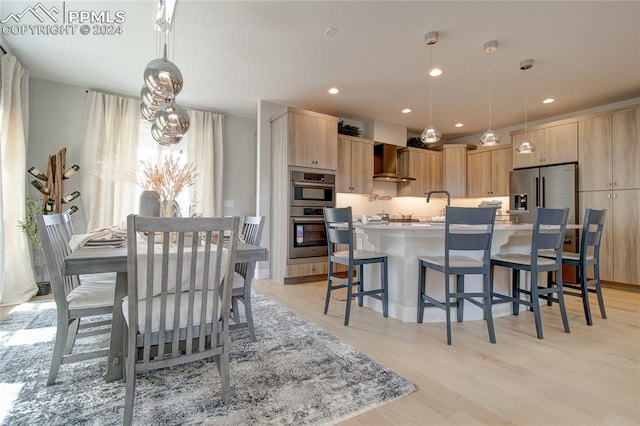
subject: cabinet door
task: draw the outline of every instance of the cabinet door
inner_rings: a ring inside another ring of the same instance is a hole
[[[402,175],[415,177],[416,181],[404,182],[398,183],[397,192],[399,196],[409,196],[424,197],[429,190],[442,189],[442,158],[440,153],[418,149],[408,148],[400,151],[398,159],[398,172]]]
[[[509,173],[511,169],[512,155],[510,147],[507,147],[491,151],[491,196],[509,196],[510,192],[509,187]]]
[[[426,167],[422,169],[422,175],[425,180],[425,186],[423,192],[417,196],[425,196],[428,191],[441,189],[445,186],[443,182],[443,165],[442,154],[435,152],[425,152],[422,156],[421,163]]]
[[[579,161],[579,190],[586,191],[605,190],[612,189],[612,153],[611,130],[611,116],[600,116],[580,122]]]
[[[519,168],[538,166],[539,164],[538,156],[539,152],[539,143],[541,132],[537,131],[527,131],[527,140],[535,144],[537,150],[529,154],[521,154],[516,152],[516,148],[519,147],[524,139],[524,132],[512,135],[512,161],[514,169]]]
[[[467,196],[472,198],[475,197],[485,197],[491,194],[491,178],[492,174],[491,167],[491,151],[479,152],[470,152],[467,157]],[[511,156],[511,152],[507,151],[510,159]]]
[[[612,175],[613,189],[629,189],[640,188],[640,109],[616,113],[612,115],[613,162],[613,171]]]
[[[466,197],[466,169],[467,149],[466,145],[457,146],[451,145],[443,147],[442,154],[443,181],[444,189],[450,192],[451,197]]]
[[[337,121],[323,118],[314,118],[315,124],[315,137],[312,143],[314,146],[312,163],[313,161],[314,167],[325,169],[335,170],[337,166]]]
[[[351,141],[351,182],[352,192],[368,194],[373,192],[373,143],[357,141]]]
[[[578,128],[577,121],[560,125],[552,125],[548,127],[532,130],[527,132],[527,139],[536,146],[536,151],[530,154],[520,154],[516,152],[516,148],[520,145],[524,138],[524,132],[512,135],[513,168],[517,168],[558,164],[578,161]]]
[[[337,169],[337,125],[334,120],[291,112],[289,114],[289,165],[305,167],[319,168],[333,170]]]
[[[614,217],[612,209],[612,191],[588,191],[579,193],[580,215],[580,221],[582,222],[586,208],[599,209],[607,209],[607,212],[603,229],[600,252],[600,268],[601,280],[614,281],[614,269],[613,265],[614,261]]]
[[[612,217],[614,231],[613,264],[613,271],[614,281],[622,283],[640,285],[640,264],[638,251],[640,247],[640,190],[617,190],[612,192],[613,201],[612,206]]]
[[[351,171],[352,167],[351,146],[352,144],[350,140],[338,138],[338,157],[336,179],[336,192],[351,192]]]

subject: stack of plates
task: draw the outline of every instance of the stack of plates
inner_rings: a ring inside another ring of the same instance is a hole
[[[105,239],[90,239],[85,242],[84,246],[89,247],[121,247],[126,245],[126,237],[117,237],[119,238]]]
[[[499,209],[503,208],[502,207],[502,202],[498,200],[491,200],[487,201],[483,201],[477,206],[480,207],[491,207]]]

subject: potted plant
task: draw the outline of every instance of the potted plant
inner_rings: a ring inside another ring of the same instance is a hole
[[[18,221],[18,226],[25,234],[27,238],[32,244],[34,255],[34,265],[40,273],[40,281],[35,283],[38,287],[38,291],[36,295],[40,296],[48,294],[50,291],[50,282],[44,281],[44,276],[45,268],[44,257],[42,251],[42,245],[38,234],[36,220],[36,215],[43,212],[40,201],[29,197],[27,197],[25,204],[25,217],[23,221]]]

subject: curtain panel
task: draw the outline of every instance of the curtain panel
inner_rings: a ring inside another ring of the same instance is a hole
[[[198,175],[194,186],[190,188],[190,198],[196,202],[196,212],[201,214],[205,217],[222,216],[223,166],[223,137],[224,115],[203,111],[189,110],[191,124],[187,135],[187,155],[188,161],[194,163],[197,168]]]
[[[2,265],[0,279],[0,305],[8,305],[21,303],[30,299],[37,292],[28,239],[18,227],[18,221],[23,220],[25,215],[26,187],[25,183],[28,119],[28,72],[15,57],[5,53],[0,59],[0,180],[0,212],[2,212],[2,221],[0,225],[0,261]]]
[[[86,171],[81,182],[82,201],[87,219],[87,230],[121,224],[131,212],[137,211],[136,188],[137,151],[140,122],[140,100],[92,91],[88,92],[83,121],[81,158]]]

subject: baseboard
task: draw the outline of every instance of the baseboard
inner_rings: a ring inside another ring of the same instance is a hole
[[[640,292],[640,285],[631,284],[625,283],[620,283],[608,281],[602,281],[601,283],[602,287],[615,289],[633,292]]]

